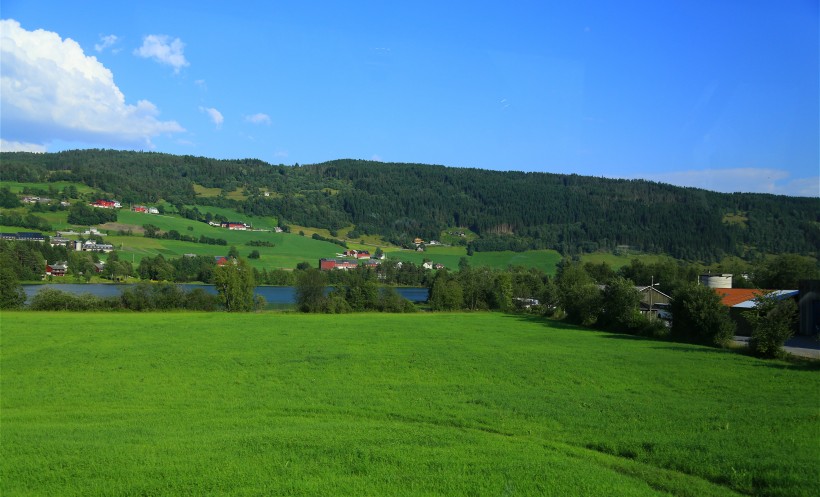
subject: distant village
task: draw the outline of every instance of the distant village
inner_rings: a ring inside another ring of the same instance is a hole
[[[47,238],[52,247],[63,246],[70,250],[81,252],[95,252],[108,253],[114,250],[114,245],[100,242],[100,238],[108,235],[91,226],[89,229],[82,232],[68,231],[57,231],[55,236]],[[380,252],[378,256],[370,254],[368,250],[350,249],[338,254],[333,258],[320,258],[319,267],[322,271],[355,269],[359,267],[367,267],[374,268],[380,265],[386,256]],[[16,233],[0,233],[0,239],[35,242],[45,242],[47,237],[39,232],[18,232]],[[242,221],[212,221],[206,223],[211,226],[234,231],[270,231],[268,230],[253,230],[252,225]],[[57,277],[66,276],[68,269],[68,261],[59,261],[46,265],[46,276]],[[87,205],[101,209],[120,209],[124,207],[121,202],[113,199],[97,199]],[[130,205],[129,210],[133,212],[155,215],[161,214],[157,207],[142,205]],[[424,252],[427,246],[442,245],[436,240],[427,241],[418,237],[413,240],[413,245],[418,252]],[[33,203],[50,204],[54,199],[36,196],[25,196],[20,200],[25,203]],[[446,269],[443,264],[425,260],[421,266],[428,270]],[[229,257],[217,256],[215,260],[220,267],[229,261]],[[105,262],[99,262],[94,264],[98,273],[103,273]],[[91,237],[91,239],[71,239],[67,236]],[[64,207],[69,207],[71,202],[63,201],[59,204]],[[272,231],[282,233],[283,229],[277,226]],[[463,232],[449,234],[464,237]],[[401,269],[403,263],[400,261],[395,264]]]

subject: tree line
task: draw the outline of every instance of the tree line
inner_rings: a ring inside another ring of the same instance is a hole
[[[665,253],[681,259],[711,262],[730,254],[748,258],[771,253],[794,253],[816,256],[820,241],[820,200],[761,194],[724,194],[639,180],[619,180],[547,173],[501,172],[415,164],[395,164],[353,160],[340,160],[305,166],[272,165],[253,159],[227,161],[190,156],[106,150],[82,150],[50,154],[2,153],[4,176],[13,181],[72,181],[84,183],[128,202],[155,202],[162,199],[177,205],[207,204],[234,209],[241,213],[277,217],[283,222],[336,230],[354,224],[356,234],[378,234],[399,245],[409,245],[415,237],[436,240],[443,230],[464,226],[481,236],[470,244],[470,251],[554,248],[566,256],[603,249],[612,251],[623,245],[649,253]],[[194,185],[222,189],[217,197],[196,196]],[[229,199],[227,194],[241,188],[245,200]]]

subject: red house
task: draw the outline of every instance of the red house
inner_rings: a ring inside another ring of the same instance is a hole
[[[52,264],[47,264],[46,269],[46,275],[53,276],[65,276],[67,271],[67,262],[56,262]]]
[[[112,209],[121,207],[121,204],[117,201],[99,199],[94,202],[90,205],[94,207]]]
[[[369,251],[362,250],[364,251],[358,251],[357,255],[355,256],[359,259],[368,259],[370,258],[370,254]]]
[[[220,227],[226,228],[230,230],[247,230],[250,226],[243,222],[222,222]]]
[[[344,270],[357,268],[358,266],[356,262],[342,259],[332,259],[322,258],[319,265],[321,270],[327,270],[340,269]]]

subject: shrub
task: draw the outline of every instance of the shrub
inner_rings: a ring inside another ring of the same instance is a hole
[[[107,310],[119,308],[119,299],[115,298],[106,298],[98,297],[88,293],[77,295],[50,288],[45,288],[32,297],[30,309],[42,311],[57,311],[61,310],[70,311],[84,311]]]
[[[760,295],[755,299],[756,304],[754,309],[743,314],[752,326],[752,334],[749,343],[750,350],[758,357],[775,358],[784,355],[783,344],[793,335],[797,312],[797,306],[793,300],[777,300],[774,296]]]
[[[734,322],[730,320],[728,308],[723,305],[719,296],[714,290],[708,287],[690,284],[679,289],[675,294],[671,306],[673,318],[671,333],[673,339],[694,343],[723,347],[732,339],[736,327]]]

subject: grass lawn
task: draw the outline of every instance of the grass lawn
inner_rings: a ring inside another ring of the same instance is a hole
[[[731,352],[595,332],[537,319],[496,314],[341,315],[163,313],[158,314],[3,312],[0,339],[2,366],[0,407],[2,495],[377,495],[648,495],[715,496],[751,494],[787,496],[815,495],[818,476],[818,392],[820,381],[816,367],[758,360]]]
[[[466,248],[454,246],[428,246],[426,252],[417,252],[410,250],[397,250],[386,249],[385,254],[392,259],[414,262],[419,265],[426,259],[443,264],[451,270],[457,270],[460,258],[465,256],[473,267],[485,266],[502,269],[511,265],[515,266],[534,267],[538,268],[550,275],[555,275],[557,265],[561,259],[560,253],[553,250],[533,250],[522,252],[503,251],[497,252],[474,252],[473,256],[467,257]]]

